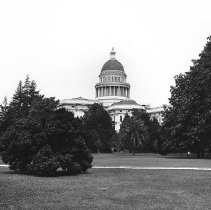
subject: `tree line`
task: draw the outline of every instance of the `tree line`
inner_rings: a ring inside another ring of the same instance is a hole
[[[101,104],[93,104],[82,118],[75,118],[74,114],[61,107],[60,102],[53,97],[48,98],[43,95],[37,90],[36,83],[27,76],[24,82],[20,81],[11,101],[8,103],[6,97],[0,108],[0,150],[3,162],[9,164],[10,169],[18,172],[39,175],[55,175],[59,170],[70,174],[86,172],[91,166],[93,158],[91,152],[101,152],[122,151],[127,150],[133,154],[137,152],[158,152],[163,155],[173,152],[191,152],[196,153],[199,158],[203,157],[206,152],[211,152],[211,37],[208,37],[206,44],[198,59],[193,60],[193,66],[191,66],[189,71],[175,77],[175,86],[171,86],[170,106],[165,108],[164,117],[164,121],[161,126],[156,119],[150,119],[150,115],[144,110],[133,110],[131,115],[126,114],[120,128],[119,134],[115,130],[115,125],[108,113]]]
[[[109,114],[101,104],[93,104],[82,118],[74,117],[73,113],[69,112],[60,105],[59,101],[52,97],[48,98],[41,94],[37,90],[36,83],[27,76],[24,82],[20,81],[10,103],[5,99],[0,108],[0,149],[3,162],[9,164],[10,169],[19,172],[40,175],[55,175],[59,169],[69,174],[85,172],[91,165],[93,158],[90,152],[107,152],[127,150],[131,151],[133,154],[137,151],[155,151],[160,129],[159,123],[155,119],[151,121],[149,115],[144,111],[133,110],[132,117],[126,115],[118,135],[115,130],[115,125]]]
[[[160,126],[156,119],[150,119],[150,117],[145,110],[133,110],[132,115],[126,115],[121,125],[119,133],[112,136],[112,144],[116,151],[128,150],[134,154],[136,151],[149,152],[157,152],[163,155],[170,153],[192,153],[196,154],[198,158],[203,158],[205,153],[211,153],[211,37],[207,37],[207,42],[203,50],[199,55],[198,59],[193,60],[193,65],[189,68],[191,69],[183,74],[175,75],[175,85],[170,88],[171,97],[169,99],[170,106],[166,107],[163,116],[164,121]],[[102,143],[98,140],[99,145]]]
[[[161,153],[166,154],[170,152],[191,152],[196,153],[198,158],[204,157],[205,152],[211,152],[211,37],[207,37],[207,42],[203,50],[199,55],[198,59],[193,60],[193,64],[188,71],[183,74],[180,74],[175,77],[175,86],[171,86],[171,96],[169,100],[171,106],[165,110],[164,117],[164,121],[161,132],[162,138],[162,149]]]

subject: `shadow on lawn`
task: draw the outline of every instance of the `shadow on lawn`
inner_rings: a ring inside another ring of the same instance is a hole
[[[165,156],[160,156],[161,158],[172,159],[211,159],[211,154],[209,153],[207,154],[205,154],[203,158],[197,158],[197,155],[196,154],[192,154],[188,156],[187,154],[169,154]]]
[[[12,170],[8,170],[10,171],[2,171],[0,172],[1,174],[16,175],[20,175],[37,177],[54,177],[69,176],[75,176],[73,177],[78,176],[84,174],[88,174],[91,173],[87,170],[86,172],[74,174],[69,173],[65,171],[57,171],[55,174],[51,175],[38,175],[26,173],[22,173]]]
[[[171,153],[166,155],[162,155],[158,153],[135,153],[135,155],[130,154],[132,153],[126,152],[123,152],[119,153],[112,153],[115,154],[118,156],[129,157],[139,157],[152,158],[156,158],[154,159],[158,158],[173,159],[198,159],[196,154],[192,153],[189,156],[185,153],[179,154],[181,153]],[[211,153],[205,153],[204,157],[199,159],[211,159]]]

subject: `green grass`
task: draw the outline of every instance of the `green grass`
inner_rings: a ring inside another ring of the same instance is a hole
[[[211,159],[203,159],[189,158],[188,159],[186,155],[180,155],[180,156],[176,154],[174,155],[162,156],[158,154],[147,154],[139,153],[135,155],[134,156],[129,153],[125,153],[119,154],[120,153],[116,153],[114,154],[94,154],[94,158],[93,163],[94,166],[132,166],[149,167],[147,166],[154,167],[192,167],[211,168]]]
[[[83,209],[154,209],[211,209],[211,171],[170,170],[138,170],[116,169],[91,169],[85,174],[74,176],[70,176],[52,177],[48,178],[44,177],[37,177],[17,174],[4,167],[0,167],[0,209]],[[200,166],[205,167],[211,167],[211,160],[183,159],[161,157],[156,155],[139,155],[133,156],[125,154],[120,155],[116,154],[110,155],[100,154],[95,156],[93,164],[96,166],[117,166],[121,165],[132,166],[176,166],[180,165],[192,167]]]

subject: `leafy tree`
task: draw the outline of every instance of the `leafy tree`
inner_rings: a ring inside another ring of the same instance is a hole
[[[106,110],[104,109],[102,105],[98,104],[93,104],[85,114],[83,118],[83,135],[85,139],[87,146],[94,152],[100,151],[103,152],[111,152],[112,142],[112,137],[115,133],[115,130],[110,116]]]
[[[193,66],[190,67],[190,71],[183,74],[177,75],[175,78],[175,86],[171,87],[170,108],[166,110],[164,120],[162,131],[162,150],[167,152],[170,151],[189,151],[196,152],[198,157],[202,157],[205,150],[211,150],[210,126],[211,124],[210,120],[211,116],[211,37],[208,37],[207,43],[203,50],[200,54],[198,59],[193,61]]]
[[[137,115],[134,115],[131,117],[127,115],[126,114],[126,119],[124,119],[122,125],[120,129],[120,135],[126,147],[128,146],[129,148],[132,152],[134,155],[137,149],[137,148],[142,149],[143,149],[148,139],[148,133],[145,125],[141,118]]]
[[[2,154],[2,161],[10,165],[10,169],[19,172],[29,173],[39,175],[56,175],[59,168],[66,172],[72,174],[84,172],[91,167],[91,163],[93,158],[84,141],[81,136],[80,129],[82,123],[78,118],[74,118],[74,114],[58,107],[60,103],[53,98],[45,98],[36,91],[35,83],[33,84],[27,79],[23,88],[20,82],[16,92],[4,115],[1,114],[2,118],[1,121],[5,129],[1,134],[0,139]],[[12,113],[9,119],[9,123],[6,124],[5,116]]]
[[[151,119],[149,114],[145,111],[147,110],[138,110],[134,109],[132,113],[132,114],[138,118],[139,118],[143,121],[144,125],[145,126],[149,136],[148,140],[144,146],[143,150],[141,151],[150,152],[157,152],[158,150],[158,146],[160,139],[160,133],[161,127],[157,119],[155,118]]]
[[[150,115],[145,111],[147,110],[142,109],[144,110],[140,110],[134,109],[132,111],[132,115],[135,116],[143,121],[145,126],[148,128],[150,127],[151,120],[150,119]]]

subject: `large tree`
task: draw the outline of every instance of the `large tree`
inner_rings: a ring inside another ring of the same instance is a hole
[[[115,130],[113,125],[112,120],[108,112],[104,109],[102,105],[98,104],[93,104],[85,114],[83,118],[83,123],[84,121],[83,127],[83,131],[85,140],[88,147],[94,152],[110,152],[112,147],[112,137],[115,133]]]
[[[144,124],[144,122],[141,118],[140,115],[136,113],[137,114],[132,113],[134,114],[130,117],[130,116],[126,114],[126,115],[121,126],[119,135],[122,140],[123,144],[125,148],[130,150],[134,155],[138,148],[140,150],[138,151],[143,150],[143,149],[147,142],[149,138],[148,131],[147,133],[147,128]]]
[[[157,152],[158,150],[158,146],[160,139],[160,133],[161,127],[158,121],[155,117],[151,119],[150,115],[145,111],[147,110],[139,110],[135,109],[132,111],[132,115],[135,116],[143,121],[144,125],[145,126],[149,136],[148,140],[144,146],[144,147],[142,150],[145,152]]]
[[[127,132],[127,131],[130,126],[131,122],[131,117],[127,114],[129,113],[126,113],[123,120],[121,125],[120,128],[119,133],[118,133],[120,141],[119,146],[120,144],[120,150],[130,149],[131,148],[130,143],[130,141],[128,141]]]
[[[171,87],[170,108],[166,110],[164,120],[162,131],[163,140],[162,145],[162,150],[169,151],[189,151],[196,152],[198,157],[202,157],[205,150],[210,150],[211,146],[211,77],[211,37],[208,37],[207,42],[203,50],[199,55],[199,59],[193,60],[193,66],[190,67],[190,71],[183,74],[177,75],[175,78],[175,86]]]
[[[73,113],[67,111],[59,108],[59,102],[53,98],[46,98],[40,95],[36,88],[35,82],[33,86],[28,77],[23,88],[20,82],[18,88],[11,102],[8,106],[5,113],[1,114],[1,127],[4,128],[0,136],[0,142],[2,154],[2,161],[10,165],[10,169],[20,172],[30,173],[38,175],[52,175],[56,174],[59,168],[68,173],[77,173],[84,172],[91,167],[92,157],[90,152],[81,136],[80,129],[82,122],[78,119],[74,117]]]

